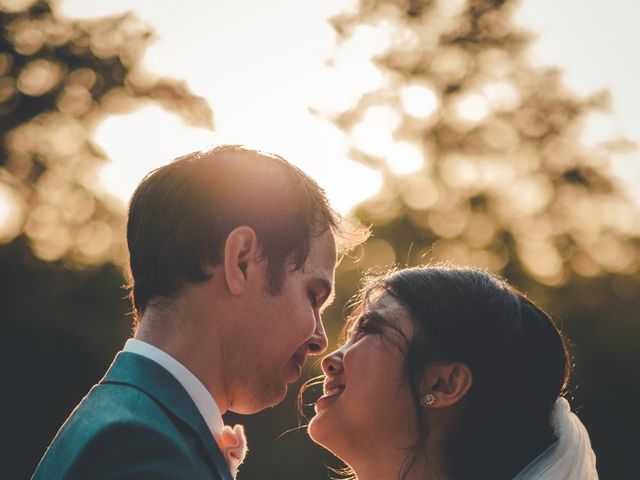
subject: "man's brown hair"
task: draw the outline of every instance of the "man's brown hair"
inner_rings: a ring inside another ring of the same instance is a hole
[[[144,178],[130,200],[127,230],[131,274],[130,293],[136,323],[152,299],[169,298],[178,293],[186,282],[201,282],[209,279],[205,266],[221,264],[225,239],[237,226],[249,226],[255,230],[263,254],[268,261],[269,285],[272,295],[280,291],[287,266],[293,271],[303,266],[309,253],[310,240],[330,230],[337,236],[345,236],[340,217],[329,205],[325,192],[306,174],[279,156],[233,145],[216,147],[208,151],[189,154],[153,171]]]

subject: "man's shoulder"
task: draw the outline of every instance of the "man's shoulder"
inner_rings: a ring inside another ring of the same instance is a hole
[[[131,385],[113,384],[98,384],[92,388],[88,394],[75,409],[60,430],[59,435],[75,437],[80,441],[86,441],[89,437],[108,431],[116,426],[121,429],[127,426],[131,428],[147,428],[170,435],[179,435],[178,427],[167,411],[152,398],[144,392]],[[73,439],[67,437],[68,441]]]
[[[114,384],[99,384],[94,387],[75,409],[59,431],[47,451],[34,478],[45,478],[51,473],[58,472],[65,478],[75,478],[73,472],[78,473],[92,471],[105,461],[103,467],[118,468],[135,468],[136,462],[128,463],[126,459],[136,459],[136,448],[142,448],[144,455],[150,456],[144,468],[154,468],[158,465],[173,461],[172,468],[181,468],[188,472],[196,468],[198,463],[193,457],[189,441],[184,435],[179,423],[152,398],[144,392],[130,385]],[[42,473],[46,476],[39,477],[38,472]]]

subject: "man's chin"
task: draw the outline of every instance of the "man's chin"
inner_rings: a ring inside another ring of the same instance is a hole
[[[243,402],[240,404],[234,404],[230,406],[229,410],[235,413],[243,415],[249,415],[258,413],[268,408],[273,407],[281,403],[285,399],[287,392],[287,385],[283,384],[278,389],[272,388],[266,388],[259,392],[254,392],[249,401]]]
[[[274,401],[273,402],[270,406],[275,406],[281,403],[285,399],[287,394],[288,388],[287,384],[284,384],[279,391],[274,397]]]
[[[281,403],[286,398],[287,392],[287,385],[283,383],[279,388],[270,390],[267,395],[262,396],[262,401],[257,404],[253,412],[249,412],[246,414],[257,413],[267,408],[275,407]]]

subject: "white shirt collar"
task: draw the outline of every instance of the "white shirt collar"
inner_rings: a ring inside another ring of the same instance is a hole
[[[169,354],[154,346],[138,339],[130,338],[125,344],[123,351],[137,354],[145,357],[155,362],[172,374],[183,387],[193,401],[208,427],[215,440],[219,442],[224,424],[219,408],[211,394],[192,372]]]

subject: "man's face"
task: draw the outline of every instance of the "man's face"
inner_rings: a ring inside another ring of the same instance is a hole
[[[327,341],[320,315],[323,308],[330,303],[333,292],[334,274],[336,262],[336,248],[333,233],[327,232],[321,236],[311,240],[309,255],[303,267],[295,272],[285,271],[282,289],[275,295],[268,294],[267,261],[263,262],[261,274],[263,278],[261,288],[257,290],[247,307],[246,316],[241,323],[244,333],[237,343],[241,351],[236,352],[235,378],[231,380],[235,387],[230,390],[230,410],[239,413],[252,413],[281,402],[287,393],[287,384],[298,380],[307,354],[320,354],[326,349]]]

